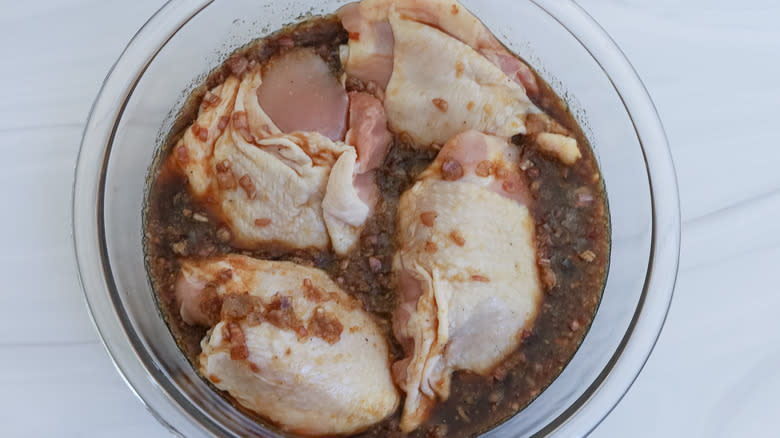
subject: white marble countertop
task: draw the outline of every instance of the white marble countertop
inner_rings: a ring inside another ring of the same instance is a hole
[[[609,31],[634,64],[654,98],[669,135],[679,175],[684,221],[681,268],[676,294],[666,327],[646,368],[628,394],[592,437],[689,437],[780,436],[780,331],[777,327],[780,292],[776,275],[780,258],[780,155],[777,107],[780,97],[780,3],[774,0],[727,1],[723,0],[581,0],[581,4]],[[169,436],[127,388],[109,360],[88,317],[77,278],[70,234],[70,202],[72,177],[82,129],[91,103],[108,69],[137,28],[162,4],[162,0],[40,0],[23,2],[0,1],[0,84],[0,148],[6,157],[0,164],[0,191],[9,211],[0,216],[0,228],[10,232],[4,239],[0,267],[0,421],[4,436],[34,437]]]

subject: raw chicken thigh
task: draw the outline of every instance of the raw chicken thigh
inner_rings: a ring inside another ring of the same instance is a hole
[[[220,210],[232,232],[234,245],[244,248],[253,248],[257,242],[270,243],[300,248],[326,248],[330,240],[324,222],[321,205],[326,185],[333,166],[341,154],[354,149],[344,144],[335,142],[316,132],[296,132],[284,135],[269,120],[258,103],[256,92],[261,81],[259,67],[246,75],[239,88],[234,112],[224,134],[217,142],[213,154],[214,171],[217,182],[216,196]],[[253,118],[265,122],[259,129],[249,122],[248,114],[254,114]]]
[[[440,145],[464,130],[472,129],[504,137],[526,133],[525,120],[527,114],[540,112],[527,96],[522,86],[511,80],[495,65],[465,44],[432,27],[404,18],[396,13],[391,13],[390,22],[395,36],[394,65],[393,73],[387,88],[385,106],[392,127],[395,131],[408,133],[417,144],[425,146],[435,143]]]
[[[534,96],[539,92],[535,77],[529,67],[510,53],[480,21],[456,0],[364,0],[358,3],[352,3],[341,8],[338,13],[344,27],[351,35],[344,58],[345,69],[351,74],[365,81],[374,81],[384,89],[391,78],[393,59],[393,32],[388,21],[392,10],[410,19],[439,29],[471,47],[500,68],[508,77],[524,86],[529,95]]]
[[[391,378],[388,347],[381,331],[369,315],[321,271],[287,262],[262,261],[242,256],[231,255],[205,261],[185,261],[175,288],[185,322],[214,326],[203,340],[198,365],[202,374],[220,389],[226,391],[243,406],[266,417],[285,430],[306,435],[326,435],[355,433],[387,417],[398,407],[399,396]]]
[[[339,254],[345,254],[352,249],[377,201],[375,179],[372,171],[384,160],[391,138],[381,103],[366,93],[347,93],[342,85],[330,72],[326,63],[311,49],[294,49],[261,67],[244,62],[224,83],[207,94],[197,120],[176,146],[172,158],[187,177],[192,195],[213,205],[213,213],[231,230],[231,244],[239,248],[254,249],[267,246],[326,249],[330,243]]]
[[[477,18],[455,0],[364,0],[344,7],[337,12],[350,36],[348,44],[342,51],[342,62],[350,75],[367,82],[373,82],[386,91],[385,106],[390,125],[396,133],[407,133],[419,147],[439,146],[457,134],[471,129],[506,138],[519,134],[529,134],[541,150],[569,165],[580,158],[577,142],[567,131],[533,104],[528,96],[538,96],[539,87],[532,71],[527,65],[511,54]]]
[[[401,197],[399,208],[399,225],[400,249],[395,256],[393,269],[400,286],[400,304],[394,316],[394,333],[406,352],[406,358],[394,364],[393,369],[397,382],[406,395],[401,427],[406,432],[413,430],[425,421],[437,398],[446,400],[449,395],[451,374],[458,369],[485,375],[521,345],[524,331],[532,328],[542,297],[536,258],[534,223],[527,206],[531,200],[518,164],[518,150],[502,139],[470,130],[447,142],[432,165],[422,174],[419,181]]]

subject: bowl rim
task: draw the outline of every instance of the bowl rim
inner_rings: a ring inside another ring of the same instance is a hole
[[[192,432],[211,433],[221,428],[211,419],[198,414],[197,423],[212,423],[213,429],[193,428],[193,413],[181,406],[190,402],[168,392],[149,376],[150,371],[144,364],[146,353],[140,349],[137,337],[127,330],[124,316],[117,311],[112,295],[117,293],[108,262],[103,234],[103,199],[106,168],[117,127],[128,101],[141,77],[168,41],[197,14],[215,0],[168,0],[135,34],[109,71],[92,106],[83,133],[73,182],[71,227],[79,279],[92,321],[109,356],[125,382],[146,408],[161,424],[174,434],[188,437]],[[657,111],[645,86],[623,52],[601,26],[583,9],[572,0],[528,0],[547,13],[574,37],[600,66],[619,96],[632,122],[641,147],[648,175],[652,213],[652,234],[649,259],[643,292],[630,325],[612,358],[599,376],[576,402],[534,436],[560,435],[565,436],[586,435],[593,431],[624,397],[644,367],[660,336],[672,299],[678,271],[681,233],[680,206],[677,179],[667,138]],[[170,405],[165,414],[176,413],[174,418],[162,416],[164,405]]]

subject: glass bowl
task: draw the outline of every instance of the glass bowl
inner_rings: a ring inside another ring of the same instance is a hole
[[[136,34],[109,73],[94,104],[85,130],[76,171],[73,205],[74,239],[81,280],[91,313],[105,345],[123,377],[156,418],[173,432],[183,436],[278,436],[236,410],[203,382],[180,352],[158,310],[144,263],[142,218],[149,172],[168,130],[189,92],[234,49],[310,14],[332,13],[347,0],[169,0]],[[569,104],[595,150],[607,191],[612,227],[611,262],[602,301],[585,341],[559,377],[531,405],[503,424],[484,435],[488,437],[583,436],[592,431],[624,395],[644,365],[661,331],[672,296],[677,270],[680,236],[679,205],[675,174],[663,129],[652,102],[637,75],[614,42],[580,7],[570,0],[462,0],[511,50],[528,60]]]

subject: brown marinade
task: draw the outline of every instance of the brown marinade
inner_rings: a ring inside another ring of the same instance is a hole
[[[451,398],[436,407],[428,422],[408,436],[415,437],[470,437],[491,429],[527,405],[557,377],[575,353],[587,331],[600,300],[609,256],[609,227],[606,200],[596,160],[581,129],[565,104],[542,78],[536,75],[541,91],[534,103],[575,135],[584,157],[568,168],[539,153],[519,135],[512,140],[521,150],[523,166],[536,202],[532,210],[537,226],[536,233],[540,274],[546,290],[542,308],[532,332],[524,333],[524,344],[488,377],[459,372],[453,376]],[[184,354],[194,363],[200,351],[200,342],[207,330],[186,325],[174,308],[174,283],[179,271],[178,257],[203,258],[230,253],[239,253],[259,258],[290,261],[323,269],[349,294],[360,301],[385,331],[394,359],[400,359],[403,352],[391,333],[391,318],[397,299],[390,268],[393,255],[397,248],[396,215],[399,197],[435,158],[435,152],[417,151],[410,147],[407,139],[396,137],[395,144],[378,175],[381,197],[375,216],[369,220],[357,249],[345,259],[326,252],[239,251],[223,243],[230,239],[228,230],[208,213],[208,206],[194,202],[188,192],[185,177],[163,164],[155,170],[145,213],[147,265],[161,311]],[[313,46],[335,72],[341,71],[337,47],[346,41],[347,35],[335,17],[324,17],[310,20],[253,43],[237,51],[230,60],[210,74],[205,83],[195,90],[177,119],[158,162],[163,163],[183,130],[195,119],[198,107],[207,90],[224,81],[230,69],[240,68],[237,59],[261,62],[292,46]],[[356,436],[383,437],[404,436],[398,429],[401,407],[394,415]],[[322,320],[323,336],[336,336],[338,331]],[[346,87],[351,90],[364,88],[363,84],[350,80]],[[268,424],[254,414],[241,409],[261,423]]]

